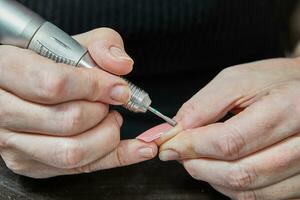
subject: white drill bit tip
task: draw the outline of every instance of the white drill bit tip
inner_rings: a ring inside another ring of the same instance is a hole
[[[154,114],[165,120],[167,123],[174,127],[177,125],[177,122],[174,120],[164,115],[160,112],[150,106],[147,108],[147,109]]]

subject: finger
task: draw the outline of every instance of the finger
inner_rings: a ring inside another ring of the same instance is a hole
[[[28,177],[39,179],[43,178],[47,178],[62,175],[74,174],[78,171],[72,170],[57,168],[47,165],[31,159],[25,155],[21,152],[15,151],[10,149],[10,150],[3,151],[1,152],[1,156],[7,167],[9,169],[16,174],[21,175]]]
[[[184,160],[183,164],[186,169],[194,178],[227,188],[235,190],[252,190],[272,185],[297,174],[300,173],[299,165],[300,165],[300,137],[294,137],[277,144],[269,148],[254,154],[241,160],[233,162],[229,162],[217,160],[205,159]]]
[[[61,104],[49,106],[32,103],[19,98],[7,92],[0,89],[0,127],[13,131],[44,134],[48,135],[67,136],[74,135],[85,131],[97,125],[108,113],[108,106],[101,103],[97,103],[85,101],[68,102]]]
[[[0,87],[30,101],[47,104],[55,104],[63,102],[67,102],[73,100],[79,100],[83,99],[91,101],[100,101],[106,103],[119,105],[127,102],[129,97],[129,89],[126,81],[121,78],[99,69],[95,68],[90,69],[80,68],[76,68],[62,64],[57,64],[50,60],[33,53],[32,51],[2,45],[0,48],[0,54],[6,55],[6,58],[1,58],[0,65]]]
[[[245,199],[266,200],[271,200],[292,199],[296,199],[300,198],[300,175],[297,175],[280,182],[271,186],[270,186],[263,188],[254,190],[242,191],[236,191],[225,188],[215,185],[213,185],[214,188],[224,194],[232,198],[233,199]]]
[[[231,74],[230,67],[220,73],[209,83],[197,93],[180,108],[176,115],[176,121],[181,123],[184,129],[189,129],[205,125],[216,122],[223,117],[232,109],[244,98],[244,92],[241,81],[238,85],[233,77],[236,73]]]
[[[107,28],[100,28],[89,32],[74,36],[75,39],[89,50],[89,52],[98,65],[103,69],[111,73],[118,75],[123,75],[127,74],[132,71],[133,65],[133,61],[128,55],[125,51],[123,41],[120,35],[115,31],[111,29]]]
[[[25,176],[35,178],[46,178],[63,175],[77,174],[84,173],[88,173],[96,171],[129,165],[148,160],[154,158],[157,153],[157,146],[153,143],[145,143],[138,140],[125,140],[120,143],[116,149],[108,154],[102,158],[86,165],[80,167],[68,169],[62,168],[58,168],[44,164],[34,160],[20,158],[21,152],[13,153],[12,151],[8,151],[2,154],[6,164],[14,173]]]
[[[104,156],[110,152],[116,147],[117,147],[120,141],[120,127],[122,123],[122,117],[116,112],[112,112],[96,127],[82,134],[71,137],[58,137],[37,135],[17,133],[13,133],[9,132],[0,134],[0,141],[2,141],[2,146],[9,148],[15,149],[29,156],[33,159],[48,165],[59,168],[73,168],[85,165],[94,161]]]
[[[275,86],[277,86],[283,82],[278,80],[286,80],[286,77],[294,77],[298,69],[298,63],[293,59],[270,59],[267,60],[249,63],[230,67],[223,70],[206,86],[202,89],[181,107],[177,114],[176,119],[179,122],[183,125],[184,129],[189,129],[213,123],[220,119],[233,109],[240,111],[267,95],[270,90]],[[279,71],[282,73],[268,73],[270,70],[270,66],[272,66],[272,72]],[[282,70],[282,66],[288,66],[289,70]]]
[[[118,167],[125,166],[137,163],[151,159],[155,157],[157,153],[157,146],[153,143],[147,143],[137,140],[133,139],[131,140],[127,140],[121,141],[117,148],[104,157],[94,162],[84,166],[76,169],[79,172],[85,172],[85,173],[106,169]]]
[[[176,136],[182,129],[181,125],[179,124],[175,127],[173,127],[166,123],[165,123],[154,127],[144,132],[138,136],[136,138],[145,142],[151,142],[153,141],[159,146],[163,143],[172,138]]]
[[[290,109],[291,104],[284,100],[285,94],[281,95],[275,94],[270,94],[270,95],[250,106],[242,112],[223,123],[217,123],[191,130],[185,131],[179,134],[171,140],[164,144],[162,146],[160,151],[170,150],[176,152],[180,159],[203,157],[215,158],[225,160],[234,160],[243,157],[280,141],[295,134],[298,129],[299,131],[299,124],[297,120],[295,120],[297,113]]]

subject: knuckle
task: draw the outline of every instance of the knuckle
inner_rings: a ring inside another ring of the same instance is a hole
[[[227,80],[232,82],[232,83],[236,82],[236,80],[240,81],[242,77],[243,77],[247,76],[248,72],[247,71],[247,67],[236,65],[238,66],[234,66],[228,67],[222,70],[217,76],[219,78]]]
[[[239,158],[240,158],[240,154],[242,150],[246,144],[244,139],[240,132],[237,129],[233,128],[229,128],[228,127],[229,131],[226,131],[226,134],[220,135],[220,137],[216,140],[213,141],[213,145],[215,149],[219,152],[221,157],[226,160],[235,160]]]
[[[236,164],[231,168],[233,169],[230,169],[226,178],[226,185],[227,185],[231,188],[237,190],[245,190],[252,186],[257,178],[257,175],[254,169],[251,167],[247,165]]]
[[[189,100],[190,101],[185,102],[182,106],[180,110],[181,115],[183,116],[193,113],[198,110],[198,108],[197,104],[193,101]]]
[[[237,73],[237,71],[238,71],[236,67],[232,66],[233,67],[228,67],[222,70],[221,71],[219,74],[219,76],[227,77],[228,76],[232,76],[232,75]]]
[[[69,135],[73,135],[73,134],[78,132],[81,128],[83,122],[84,114],[84,109],[83,107],[78,105],[79,106],[74,106],[69,109],[64,115],[64,120],[62,120],[63,126],[62,128],[63,132]]]
[[[57,155],[57,159],[56,159],[59,165],[61,165],[62,168],[73,168],[79,166],[82,161],[83,160],[85,155],[85,151],[80,142],[79,142],[75,140],[71,140],[69,141],[64,143],[62,147],[58,151],[56,154]]]
[[[38,84],[38,94],[37,94],[41,101],[46,102],[54,102],[58,99],[61,99],[65,92],[65,88],[67,80],[67,76],[61,73],[49,72],[44,72],[46,73],[42,73],[42,75]]]
[[[249,69],[248,70],[249,66],[249,65],[253,65],[250,63],[248,64],[243,64],[235,65],[228,67],[224,69],[223,68],[224,73],[228,74],[229,75],[239,75],[243,74],[246,75],[248,73]]]

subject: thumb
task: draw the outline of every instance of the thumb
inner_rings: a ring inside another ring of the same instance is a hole
[[[197,93],[182,106],[177,113],[175,118],[183,127],[183,129],[189,129],[194,128],[216,122],[222,118],[231,110],[235,107],[240,104],[243,99],[243,90],[241,85],[237,85],[235,79],[230,74],[229,70],[224,70],[218,75],[207,85]]]
[[[90,54],[94,60],[99,66],[100,68],[113,74],[119,75],[123,75],[127,74],[132,71],[133,65],[133,61],[128,55],[125,51],[123,41],[120,35],[115,31],[111,29],[107,28],[99,28],[73,37],[82,45],[88,49]]]

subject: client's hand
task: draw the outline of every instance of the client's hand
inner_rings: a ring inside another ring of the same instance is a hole
[[[206,181],[219,191],[234,199],[292,199],[300,197],[300,105],[300,59],[272,59],[228,68],[223,71],[213,80],[186,103],[182,106],[176,117],[183,129],[180,133],[162,145],[160,149],[160,160],[179,160],[188,172],[196,179]],[[236,115],[224,122],[216,122],[226,115],[230,110]]]

